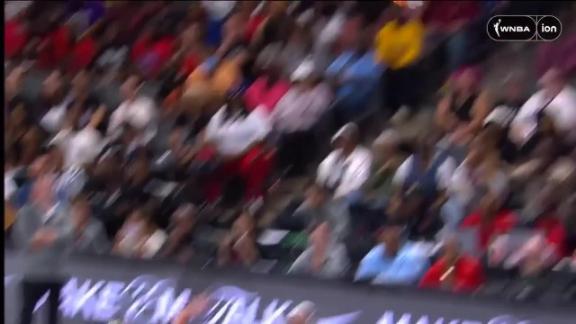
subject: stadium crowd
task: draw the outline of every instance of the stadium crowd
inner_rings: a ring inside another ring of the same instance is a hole
[[[537,90],[527,83],[527,71],[511,68],[506,77],[486,83],[486,60],[503,46],[486,38],[485,23],[494,14],[547,5],[537,2],[518,9],[514,1],[398,1],[390,2],[320,1],[61,1],[21,1],[5,4],[5,226],[11,245],[27,252],[22,272],[45,285],[22,284],[26,295],[37,300],[47,290],[60,289],[50,278],[59,273],[60,261],[67,253],[115,254],[127,258],[171,259],[184,264],[197,257],[213,258],[215,266],[231,266],[380,284],[409,285],[472,293],[489,283],[495,272],[526,281],[547,275],[552,270],[576,272],[576,89],[569,83],[576,70],[575,31],[567,22],[559,41],[537,45]],[[274,195],[291,179],[310,179],[306,192],[292,192],[292,202],[270,220],[264,217]],[[434,119],[414,137],[405,136],[403,126],[431,102],[435,106]],[[31,74],[43,76],[32,92],[25,89]],[[574,7],[564,3],[559,17],[575,17]],[[22,323],[30,323],[34,303],[22,311]],[[380,134],[374,138],[367,135],[374,128]]]

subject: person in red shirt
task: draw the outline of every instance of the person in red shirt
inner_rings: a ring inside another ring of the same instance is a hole
[[[28,38],[28,25],[24,17],[24,11],[5,23],[4,39],[5,51],[5,59],[11,59],[21,54],[27,42]]]
[[[69,27],[65,25],[60,25],[62,16],[58,15],[50,24],[49,31],[41,40],[37,49],[38,57],[38,66],[43,69],[52,69],[60,66],[65,60],[71,51],[72,43],[72,36]]]
[[[99,45],[95,33],[96,32],[95,28],[92,28],[79,37],[78,41],[77,41],[72,50],[70,64],[68,67],[69,71],[74,74],[80,71],[89,67],[96,57],[99,50]]]
[[[480,202],[477,210],[466,217],[461,224],[461,228],[477,228],[479,237],[478,236],[479,247],[484,251],[485,251],[493,239],[500,235],[508,232],[514,228],[518,222],[517,215],[512,211],[503,207],[503,201],[489,193],[487,193]]]
[[[445,241],[443,248],[443,252],[441,256],[428,270],[420,281],[419,286],[423,288],[442,288],[457,292],[471,292],[479,288],[485,281],[485,274],[479,261],[472,257],[461,253],[460,243],[456,237],[451,237]]]
[[[548,243],[553,247],[556,254],[556,257],[561,258],[567,256],[568,252],[566,248],[566,240],[567,234],[563,223],[559,219],[559,218],[552,214],[547,214],[538,218],[534,224],[536,229],[542,230]]]

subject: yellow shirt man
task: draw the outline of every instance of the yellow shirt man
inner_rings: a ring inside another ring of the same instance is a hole
[[[424,27],[420,20],[414,19],[401,24],[396,19],[384,25],[377,34],[375,39],[376,59],[380,62],[384,63],[389,68],[394,70],[401,69],[410,65],[418,59],[422,51],[424,38]]]

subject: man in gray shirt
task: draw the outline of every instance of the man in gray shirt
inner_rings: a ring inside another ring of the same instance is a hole
[[[50,292],[48,301],[49,307],[49,324],[56,324],[58,320],[58,311],[60,291],[65,278],[63,270],[64,261],[71,244],[71,228],[67,213],[66,207],[61,203],[56,202],[55,195],[55,176],[49,172],[36,176],[32,190],[30,202],[19,210],[14,227],[14,239],[21,253],[22,280],[21,285],[22,292],[20,324],[32,324],[33,313],[36,303],[46,292]]]
[[[349,262],[345,245],[337,240],[332,232],[332,224],[328,221],[317,222],[317,223],[311,227],[309,238],[309,247],[298,257],[290,268],[288,273],[301,274],[308,274],[323,278],[340,278],[344,276],[349,268]]]

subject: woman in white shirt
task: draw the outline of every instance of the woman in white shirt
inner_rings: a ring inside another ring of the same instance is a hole
[[[372,155],[370,150],[358,144],[359,139],[358,128],[355,124],[349,123],[342,127],[333,138],[333,142],[337,148],[325,158],[323,162],[319,165],[317,175],[317,182],[335,190],[334,198],[340,198],[347,197],[354,199],[350,195],[359,191],[370,175],[372,160]]]
[[[208,184],[208,200],[215,199],[220,194],[222,184],[233,177],[238,176],[243,179],[245,186],[245,199],[250,200],[261,197],[264,183],[272,168],[273,164],[272,155],[265,149],[263,142],[268,134],[270,129],[267,113],[260,108],[248,113],[239,91],[229,96],[227,102],[211,119],[204,131],[204,142],[205,146],[213,149],[218,162],[222,163]]]
[[[133,127],[144,132],[142,141],[148,142],[155,136],[157,129],[157,125],[156,121],[157,115],[156,106],[153,100],[145,96],[140,95],[139,92],[143,85],[143,80],[136,75],[132,75],[122,84],[121,89],[124,100],[116,110],[112,113],[108,129],[108,135],[115,136],[123,124],[129,124]]]

